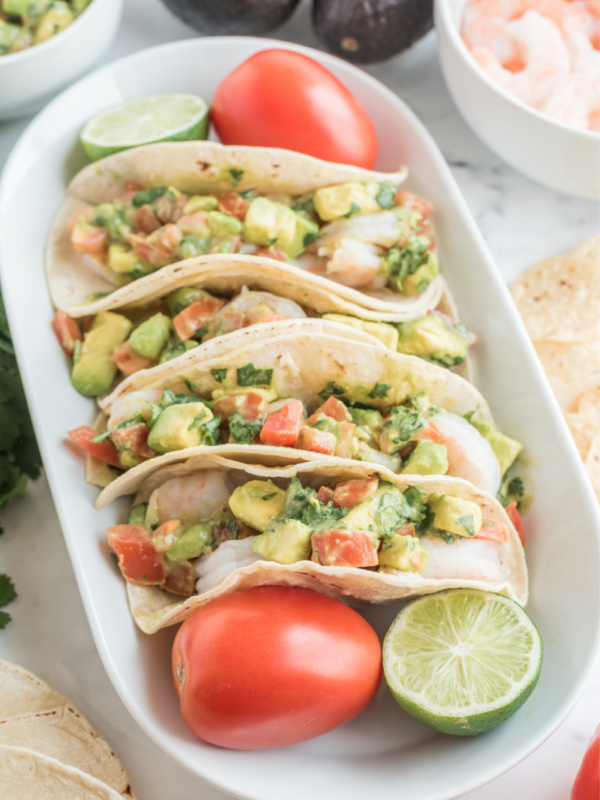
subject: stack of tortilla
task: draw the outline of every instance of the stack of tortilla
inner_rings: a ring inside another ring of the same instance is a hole
[[[64,800],[71,797],[81,800],[131,800],[134,796],[123,768],[108,744],[66,697],[31,673],[12,663],[0,659],[0,797],[4,800]]]
[[[600,235],[586,240],[570,253],[547,260],[535,266],[512,284],[511,291],[552,387],[556,394],[597,496],[600,502]]]

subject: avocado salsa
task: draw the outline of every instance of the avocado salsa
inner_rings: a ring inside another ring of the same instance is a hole
[[[424,537],[434,537],[450,544],[460,539],[491,538],[498,544],[509,539],[503,525],[483,517],[480,505],[468,499],[434,492],[428,493],[414,485],[403,490],[376,476],[339,482],[335,486],[305,487],[297,477],[291,478],[283,488],[270,480],[251,480],[236,488],[225,505],[205,519],[180,515],[162,519],[160,509],[160,487],[151,494],[148,503],[135,504],[130,513],[128,522],[108,529],[108,540],[125,578],[134,583],[159,586],[176,594],[189,595],[194,594],[198,559],[213,552],[224,542],[251,538],[251,552],[264,559],[287,566],[308,559],[323,566],[364,568],[380,571],[399,571],[423,575],[430,553],[422,543]]]
[[[71,220],[71,242],[76,251],[93,256],[113,282],[122,285],[175,262],[207,254],[241,252],[287,262],[351,287],[367,289],[389,288],[408,296],[423,293],[439,272],[433,231],[427,220],[433,209],[429,202],[412,194],[397,190],[393,184],[365,181],[333,185],[299,197],[280,193],[265,196],[253,190],[188,196],[173,186],[145,188],[129,182],[123,195],[111,203],[83,207]]]
[[[66,28],[87,8],[91,0],[26,0],[0,0],[0,56],[17,52],[46,41]]]
[[[119,313],[104,311],[93,317],[86,317],[79,323],[62,311],[57,311],[52,326],[65,352],[74,358],[70,381],[75,389],[85,396],[96,396],[108,391],[116,376],[126,376],[175,358],[209,339],[256,324],[314,315],[310,309],[304,309],[293,301],[269,293],[244,289],[229,300],[193,286],[177,288],[163,299],[122,309]],[[324,319],[357,327],[376,337],[391,350],[420,357],[446,367],[452,367],[464,361],[474,337],[464,325],[433,312],[402,323],[373,322],[341,314],[323,314]]]

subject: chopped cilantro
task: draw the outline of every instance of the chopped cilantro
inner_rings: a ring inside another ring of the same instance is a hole
[[[394,406],[391,410],[389,417],[382,427],[381,430],[393,444],[398,446],[397,450],[405,443],[409,442],[415,433],[424,426],[424,421],[422,416],[419,411],[408,408],[404,406]]]
[[[362,211],[362,207],[353,201],[352,200],[350,209],[347,214],[344,215],[344,217],[349,218],[353,216],[353,215],[361,212]]]
[[[347,509],[334,507],[332,499],[325,505],[318,500],[316,491],[310,487],[304,488],[298,478],[294,477],[290,481],[285,493],[284,502],[284,511],[286,519],[296,519],[314,528],[320,524],[339,519],[347,514]]]
[[[131,201],[132,205],[137,208],[147,204],[150,204],[159,198],[167,192],[169,186],[161,186],[159,187],[151,188],[139,191],[134,195]]]
[[[303,241],[303,245],[305,249],[316,240],[319,238],[319,232],[310,231],[305,234]]]
[[[189,379],[185,379],[184,381],[186,385],[190,392],[196,392],[197,390],[196,384],[193,381]]]
[[[456,520],[457,524],[464,528],[467,532],[470,537],[472,537],[475,535],[473,514],[469,514],[457,518]]]
[[[11,579],[5,574],[0,574],[0,608],[12,602],[16,598],[17,594]],[[4,628],[11,620],[11,616],[7,612],[0,611],[0,629]]]
[[[217,382],[222,382],[226,377],[228,369],[226,368],[211,368],[211,373]]]
[[[339,398],[343,397],[345,392],[344,388],[332,381],[329,381],[324,389],[319,393],[319,397],[325,400],[332,396]]]
[[[241,387],[257,385],[270,385],[273,373],[273,369],[256,369],[253,364],[249,363],[237,369],[237,381],[239,386]]]
[[[397,190],[393,183],[383,182],[379,184],[379,191],[375,197],[376,201],[381,208],[388,209],[393,206]]]
[[[261,431],[263,424],[263,419],[245,419],[240,413],[236,412],[230,416],[228,421],[229,425],[229,429],[232,437],[237,443],[244,444],[250,444],[256,435]]]
[[[201,403],[210,408],[212,407],[212,402],[195,396],[182,393],[174,393],[172,390],[166,389],[163,392],[161,400],[161,406],[164,408],[168,406],[176,404]]]
[[[522,479],[519,477],[515,477],[509,482],[507,491],[509,495],[514,495],[518,497],[523,497],[524,493],[524,485]]]
[[[232,184],[235,189],[243,179],[244,174],[244,170],[242,169],[232,167],[228,169],[228,171],[232,178]]]
[[[373,389],[368,396],[371,398],[382,398],[386,397],[388,393],[391,388],[391,385],[384,383],[376,383]]]
[[[315,209],[313,195],[307,199],[295,201],[291,207],[293,211],[303,214],[311,218],[315,216],[316,212]]]

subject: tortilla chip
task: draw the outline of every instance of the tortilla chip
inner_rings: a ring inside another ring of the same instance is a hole
[[[0,795],[3,800],[65,800],[122,800],[122,796],[112,788],[78,769],[66,765],[55,759],[24,748],[7,746],[0,746]]]
[[[600,433],[600,384],[586,390],[580,395],[575,404],[573,410],[586,419],[591,427]]]
[[[600,502],[600,432],[594,438],[589,449],[587,456],[585,459],[584,464],[592,485],[594,491],[599,502]]]
[[[547,260],[532,268],[512,284],[511,293],[531,337],[535,342],[582,342],[600,339],[600,237],[595,237],[584,242],[572,253]]]
[[[549,341],[533,341],[534,345],[543,367],[554,389],[558,391],[566,389],[574,389],[578,391],[582,391],[591,386],[600,384],[600,335],[598,339],[570,343]]]
[[[594,436],[594,431],[584,416],[578,413],[568,412],[565,415],[566,420],[580,456],[584,461],[587,456]]]

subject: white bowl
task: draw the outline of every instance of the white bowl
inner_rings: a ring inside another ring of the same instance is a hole
[[[533,179],[553,189],[597,200],[600,196],[600,135],[594,132],[577,129],[552,119],[513,97],[489,78],[472,57],[459,35],[464,10],[468,0],[435,0],[435,24],[438,36],[440,60],[445,78],[454,100],[465,120],[490,149],[516,169]]]
[[[74,22],[61,32],[44,42],[16,53],[0,56],[0,120],[10,119],[30,114],[38,110],[60,89],[90,69],[98,60],[108,47],[116,33],[121,16],[123,0],[92,0],[91,4]]]

